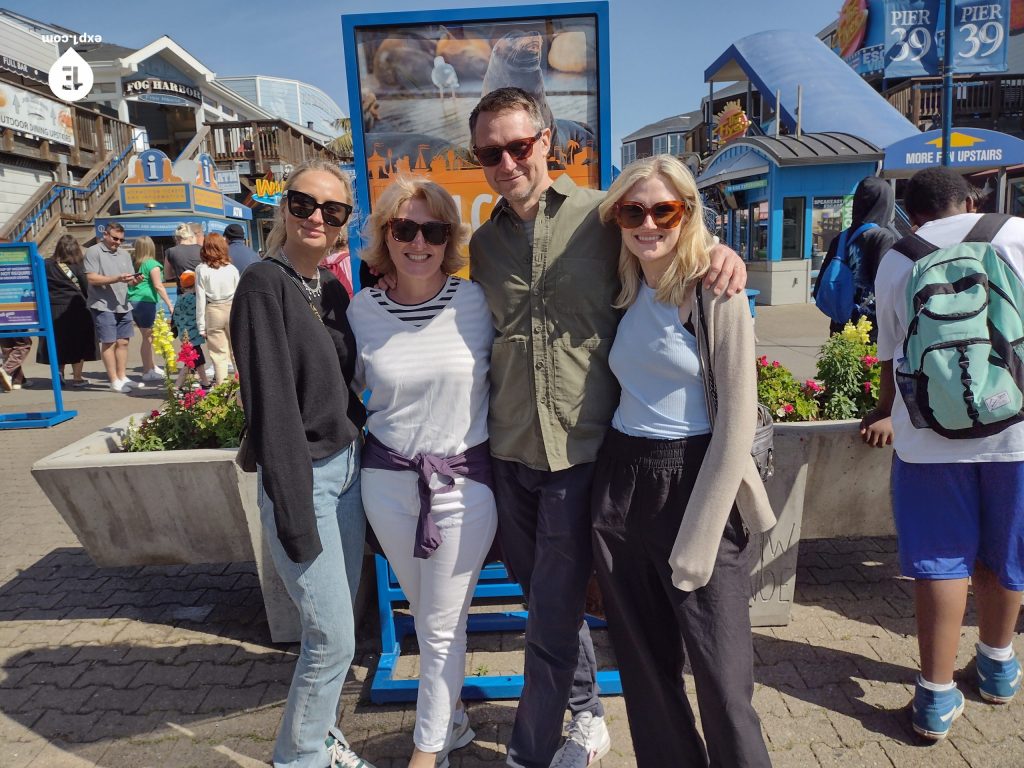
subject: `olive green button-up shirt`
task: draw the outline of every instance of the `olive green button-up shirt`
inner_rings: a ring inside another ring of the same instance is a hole
[[[617,228],[600,223],[597,207],[605,193],[576,186],[567,175],[560,176],[542,196],[530,243],[525,226],[505,199],[500,200],[489,219],[476,232],[470,242],[471,276],[484,290],[497,334],[491,351],[489,433],[493,456],[522,463],[534,469],[556,471],[594,460],[619,399],[619,386],[608,365],[608,356],[621,313],[612,306],[619,287],[617,268],[621,241]]]

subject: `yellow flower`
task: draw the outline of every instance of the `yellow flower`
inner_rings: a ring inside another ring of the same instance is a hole
[[[856,328],[860,341],[865,344],[870,343],[870,338],[869,334],[873,327],[871,321],[862,316],[858,321]]]
[[[158,313],[153,325],[153,338],[152,342],[154,351],[164,359],[166,370],[170,373],[177,373],[177,358],[173,344],[173,335],[162,308]]]

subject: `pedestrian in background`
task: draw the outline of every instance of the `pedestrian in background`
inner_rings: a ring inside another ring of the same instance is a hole
[[[187,339],[198,354],[195,369],[200,384],[207,389],[210,385],[210,379],[206,369],[207,363],[203,348],[205,340],[198,330],[196,305],[195,273],[190,270],[180,274],[181,287],[172,316],[171,321],[174,336],[182,343]],[[183,386],[188,370],[185,366],[181,366],[174,385],[179,388]]]
[[[52,257],[46,260],[45,267],[57,360],[61,380],[65,382],[64,367],[70,364],[72,372],[71,387],[84,387],[88,382],[83,376],[84,362],[99,360],[94,325],[87,306],[89,287],[84,268],[84,254],[80,244],[72,235],[66,234],[59,239]],[[46,365],[50,364],[50,351],[47,346],[45,337],[41,337],[37,353],[37,362]]]
[[[120,247],[125,238],[123,226],[115,221],[106,225],[101,240],[85,252],[84,267],[89,285],[89,304],[101,350],[101,356],[108,378],[110,387],[113,391],[125,393],[134,388],[143,388],[145,383],[129,380],[126,370],[129,341],[133,335],[131,304],[128,298],[128,288],[142,281],[141,275],[136,275],[130,255]]]
[[[245,233],[242,226],[236,223],[232,223],[225,228],[224,236],[228,243],[230,261],[236,268],[240,274],[250,265],[261,260],[258,253],[246,244]]]
[[[200,262],[200,247],[196,242],[195,234],[190,226],[184,222],[175,227],[174,236],[176,244],[165,252],[164,263],[164,279],[169,280],[175,280],[179,291],[181,287],[179,276],[186,271],[194,271]]]
[[[155,246],[151,237],[143,236],[134,240],[132,259],[136,274],[141,276],[140,281],[128,290],[128,297],[132,305],[133,321],[140,331],[141,341],[141,355],[143,370],[142,381],[162,381],[166,372],[156,364],[152,342],[154,325],[159,299],[163,300],[169,312],[173,312],[173,305],[163,283],[163,272],[160,263],[155,257]]]
[[[232,300],[239,282],[239,270],[230,262],[228,242],[218,233],[212,233],[206,238],[201,250],[202,263],[197,267],[195,284],[196,296],[196,318],[199,334],[205,338],[214,368],[215,386],[227,379],[229,365],[234,365],[228,331]]]
[[[31,337],[12,337],[0,339],[0,357],[2,357],[2,365],[0,365],[0,387],[5,391],[22,388],[26,381],[22,367],[30,352],[32,343]]]
[[[324,260],[320,265],[328,268],[342,284],[351,298],[354,292],[347,230],[343,230],[330,254]]]

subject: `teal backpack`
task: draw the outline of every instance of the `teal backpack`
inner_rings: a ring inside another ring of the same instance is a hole
[[[915,234],[900,240],[893,248],[915,262],[906,290],[908,328],[901,361],[896,370],[897,383],[915,428],[930,428],[946,438],[965,439],[991,436],[1024,419],[1024,285],[1012,267],[997,253],[990,242],[1010,216],[984,214],[961,243],[941,249]]]

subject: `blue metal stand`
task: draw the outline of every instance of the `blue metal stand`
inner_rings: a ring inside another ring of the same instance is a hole
[[[53,332],[51,313],[43,259],[39,256],[35,243],[0,243],[0,284],[24,285],[24,264],[21,253],[27,253],[35,310],[35,322],[27,322],[22,326],[18,320],[7,322],[8,306],[17,307],[13,312],[24,312],[24,300],[13,303],[0,302],[0,338],[45,337],[48,346],[54,403],[54,411],[7,414],[0,414],[0,429],[41,428],[50,427],[71,419],[77,415],[77,411],[64,409],[56,345]]]
[[[415,701],[418,688],[418,679],[395,679],[393,675],[400,656],[402,639],[415,633],[413,617],[407,615],[395,616],[395,603],[408,602],[386,558],[376,555],[375,563],[382,652],[370,689],[371,700],[377,704]],[[464,700],[515,699],[522,695],[523,675],[493,675],[466,678],[461,695]],[[473,598],[522,598],[522,591],[518,584],[510,578],[503,564],[494,562],[483,569]],[[488,613],[470,613],[468,621],[467,632],[524,631],[527,611],[507,611]],[[618,670],[607,670],[598,673],[597,680],[602,694],[622,694]],[[605,621],[588,615],[586,619],[590,627],[605,627]]]

